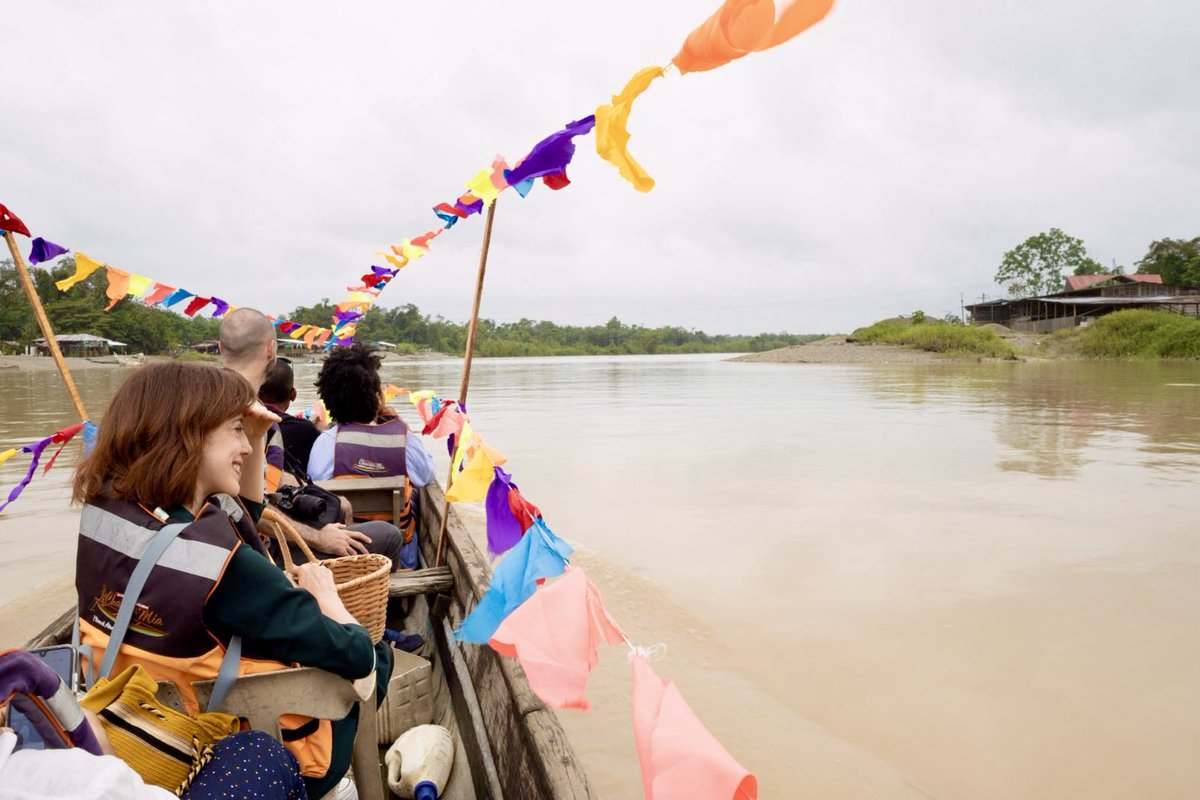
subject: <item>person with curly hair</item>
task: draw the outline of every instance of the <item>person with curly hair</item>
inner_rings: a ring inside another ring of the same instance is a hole
[[[379,371],[382,359],[373,348],[360,344],[335,349],[327,356],[316,381],[319,396],[328,410],[333,424],[312,445],[307,472],[314,479],[405,476],[405,504],[402,517],[403,541],[401,564],[408,569],[417,566],[417,539],[412,488],[426,485],[435,477],[433,460],[421,441],[386,403]]]

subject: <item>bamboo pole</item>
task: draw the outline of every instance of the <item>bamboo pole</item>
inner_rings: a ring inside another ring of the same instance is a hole
[[[39,326],[47,342],[48,347],[64,380],[73,403],[82,421],[86,421],[89,417],[58,344],[57,339],[40,300],[30,274],[22,256],[17,247],[14,235],[11,231],[5,231],[4,236],[13,259],[24,289],[32,306]]]
[[[465,408],[469,384],[475,339],[480,310],[483,287],[494,217],[497,201],[493,200],[489,207],[484,230],[472,311],[467,334],[464,363],[458,402]],[[443,561],[450,506],[448,499],[444,504],[441,520],[435,560],[435,566],[441,566]],[[461,434],[456,442],[455,453],[451,460],[446,486],[447,494],[452,486],[454,478],[454,465],[462,440]]]

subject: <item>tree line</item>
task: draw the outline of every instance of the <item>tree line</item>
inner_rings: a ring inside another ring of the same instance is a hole
[[[598,354],[658,354],[761,351],[807,342],[822,336],[771,332],[754,335],[713,335],[676,326],[652,328],[623,324],[615,316],[602,326],[567,326],[525,319],[510,324],[480,319],[476,342],[477,356],[593,355]],[[197,342],[217,338],[220,320],[197,316],[193,318],[125,298],[107,313],[107,278],[101,269],[66,293],[59,291],[54,282],[74,273],[74,259],[68,255],[49,268],[31,267],[33,281],[56,334],[88,333],[127,343],[131,353],[162,354],[176,353]],[[376,307],[359,323],[357,340],[366,342],[385,341],[397,344],[400,351],[431,350],[460,356],[465,350],[466,325],[422,313],[414,304],[391,308]],[[0,261],[0,339],[25,345],[42,336],[11,260]],[[312,306],[301,306],[281,315],[296,322],[329,327],[334,308],[327,298]]]
[[[56,281],[74,274],[74,257],[68,256],[55,263],[49,270],[36,267],[30,269],[33,282],[56,334],[90,333],[127,344],[129,353],[163,354],[177,352],[189,344],[217,337],[219,320],[186,316],[126,299],[121,301],[109,312],[104,310],[109,301],[106,296],[107,280],[103,269],[64,293],[55,286]],[[26,345],[42,336],[12,260],[0,261],[0,340]]]
[[[499,323],[490,319],[480,319],[476,335],[475,354],[486,357],[517,356],[662,354],[721,352],[756,352],[803,343],[822,338],[823,334],[762,333],[754,335],[714,335],[677,326],[649,327],[625,324],[614,316],[603,325],[583,326],[560,325],[550,321],[523,319],[515,322]],[[365,342],[384,341],[397,344],[401,350],[428,350],[458,355],[465,351],[466,325],[421,313],[417,305],[408,304],[398,307],[372,309],[358,325],[357,340]],[[334,308],[329,300],[323,300],[316,305],[297,307],[286,316],[300,323],[328,325]]]
[[[1083,275],[1098,274],[1125,274],[1125,268],[1116,264],[1106,267],[1090,257],[1082,240],[1068,235],[1057,227],[1045,232],[1036,234],[1005,254],[994,278],[995,282],[1005,287],[1012,298],[1038,296],[1062,291],[1065,286],[1065,274]],[[1136,274],[1160,274],[1163,283],[1184,286],[1200,286],[1200,236],[1190,239],[1160,239],[1151,243],[1145,256],[1133,264]]]

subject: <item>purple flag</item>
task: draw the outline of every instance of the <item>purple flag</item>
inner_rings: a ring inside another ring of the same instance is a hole
[[[519,165],[512,169],[507,177],[510,184],[514,185],[530,179],[563,172],[571,161],[575,152],[575,145],[573,138],[590,132],[595,125],[595,116],[591,115],[582,119],[568,123],[564,129],[548,136],[536,145]]]
[[[221,299],[214,296],[209,299],[216,307],[212,314],[213,317],[220,317],[227,313],[229,309],[229,303]]]
[[[493,556],[499,556],[511,548],[519,540],[523,533],[523,529],[511,509],[509,501],[510,490],[515,487],[511,480],[511,475],[505,472],[502,467],[494,467],[495,477],[488,490],[485,503],[486,513],[488,549]]]
[[[65,253],[69,252],[69,248],[66,248],[44,239],[40,236],[32,240],[31,251],[29,257],[29,263],[33,265],[53,259]]]
[[[399,271],[398,269],[394,269],[377,266],[372,266],[371,269],[377,276],[390,278],[395,276]]]

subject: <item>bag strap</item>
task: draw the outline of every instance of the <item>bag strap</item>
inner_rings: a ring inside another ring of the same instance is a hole
[[[151,571],[172,541],[187,527],[189,523],[174,523],[165,526],[154,535],[141,556],[126,587],[99,670],[99,675],[105,678],[109,677],[117,655],[127,633],[138,600]]]
[[[284,454],[285,464],[289,467],[291,472],[301,483],[301,485],[310,486],[314,483],[309,475],[303,465],[299,464],[298,460],[284,448]]]
[[[138,599],[151,572],[169,545],[191,523],[174,523],[165,526],[154,535],[141,556],[128,583],[99,668],[99,675],[108,678],[132,620]],[[241,637],[234,635],[231,639],[220,665],[209,704],[210,710],[218,707],[237,679],[241,648]]]

